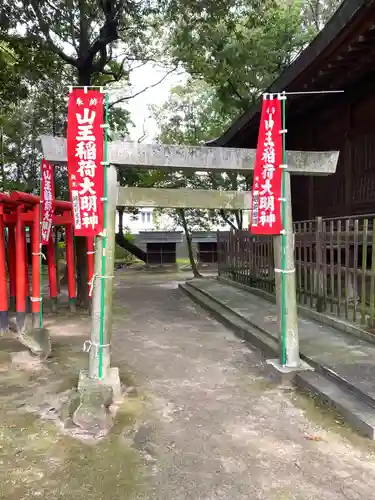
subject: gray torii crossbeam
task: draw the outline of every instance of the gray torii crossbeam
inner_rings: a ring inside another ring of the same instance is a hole
[[[281,235],[274,236],[274,253],[276,296],[279,314],[279,325],[282,314],[281,307],[282,280],[281,275],[285,272],[286,309],[285,313],[286,335],[286,368],[291,369],[301,369],[302,364],[299,355],[299,342],[297,316],[295,267],[290,174],[297,175],[329,175],[335,173],[339,156],[339,151],[309,152],[287,151],[287,167],[284,172],[286,179],[285,199],[287,204],[286,219],[283,223],[287,241],[285,251],[286,269],[281,269],[282,255]],[[108,159],[110,163],[119,167],[134,167],[152,169],[170,169],[188,171],[207,171],[248,173],[254,170],[256,150],[252,149],[193,146],[180,146],[139,144],[135,142],[127,142],[116,141],[109,143]],[[67,159],[66,146],[66,139],[52,136],[41,136],[42,147],[45,159],[53,163],[66,163]]]
[[[152,169],[167,169],[201,171],[241,172],[245,173],[254,170],[256,150],[252,149],[193,146],[160,145],[156,144],[142,144],[135,142],[129,142],[113,141],[108,144],[108,161],[117,166],[122,166]],[[338,157],[338,151],[319,152],[288,151],[288,170],[291,174],[308,175],[328,175],[335,173]],[[41,136],[42,147],[45,158],[52,163],[67,163],[66,138],[50,136]]]
[[[246,191],[221,191],[181,188],[177,189],[157,188],[125,187],[119,187],[117,202],[117,206],[145,208],[179,208],[202,209],[215,210],[213,209],[234,210],[250,210],[251,206],[251,193]]]

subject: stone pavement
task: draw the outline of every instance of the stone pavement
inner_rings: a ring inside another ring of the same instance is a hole
[[[137,388],[144,401],[143,417],[133,438],[135,448],[142,450],[149,468],[144,490],[137,498],[147,500],[315,500],[375,499],[375,448],[371,442],[357,436],[349,429],[337,422],[337,417],[316,407],[310,398],[295,392],[293,388],[279,385],[260,354],[193,303],[177,288],[180,277],[129,275],[118,273],[116,280],[115,319],[113,339],[113,365],[127,365],[134,377]]]
[[[339,331],[335,329],[312,320],[299,317],[300,350],[302,355],[315,365],[322,365],[355,390],[356,388],[375,405],[375,345],[359,338]],[[206,294],[261,330],[266,332],[274,338],[278,340],[277,310],[276,305],[265,300],[245,290],[234,287],[214,279],[207,279],[203,280],[194,280],[194,287]]]

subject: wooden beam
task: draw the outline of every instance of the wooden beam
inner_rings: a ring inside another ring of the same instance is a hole
[[[250,210],[251,206],[251,193],[244,191],[223,191],[192,189],[141,188],[137,187],[120,187],[118,193],[117,206],[135,207],[142,208],[177,208],[210,209],[239,210],[247,209]]]

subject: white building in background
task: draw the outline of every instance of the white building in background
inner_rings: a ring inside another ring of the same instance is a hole
[[[176,225],[175,219],[167,214],[156,213],[153,208],[141,208],[136,216],[129,213],[124,213],[123,218],[123,229],[128,230],[132,234],[136,234],[147,231],[182,231],[183,229],[180,225]],[[247,229],[249,225],[249,214],[251,213],[247,210],[243,212],[243,228]],[[229,226],[218,226],[214,225],[209,230],[214,231],[218,230],[225,231],[229,230]],[[116,230],[118,227],[118,213],[116,216]]]
[[[150,231],[170,231],[177,230],[174,219],[166,214],[156,214],[153,208],[143,208],[139,210],[138,214],[134,215],[130,213],[124,213],[123,218],[123,230],[129,230],[131,234],[138,234],[139,232]],[[118,226],[118,213],[116,219],[116,229]]]

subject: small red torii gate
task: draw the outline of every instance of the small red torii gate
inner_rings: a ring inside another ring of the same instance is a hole
[[[17,191],[7,193],[0,193],[0,331],[7,331],[9,323],[9,307],[15,305],[17,330],[23,333],[27,314],[27,298],[30,297],[33,326],[37,325],[41,308],[41,220],[40,213],[41,201],[39,196]],[[71,310],[75,312],[76,302],[76,280],[73,233],[73,215],[71,202],[54,199],[52,225],[65,227],[66,259],[67,269],[69,302]],[[50,241],[47,247],[47,256],[50,297],[55,311],[58,293],[55,253],[55,248],[51,231]],[[87,238],[87,255],[88,277],[92,277],[94,273],[94,238]],[[30,286],[27,254],[26,227],[29,227],[32,257],[31,261],[32,273],[31,295],[29,290]],[[5,232],[6,227],[8,232],[8,241],[6,245]],[[6,263],[8,256],[8,274]]]

